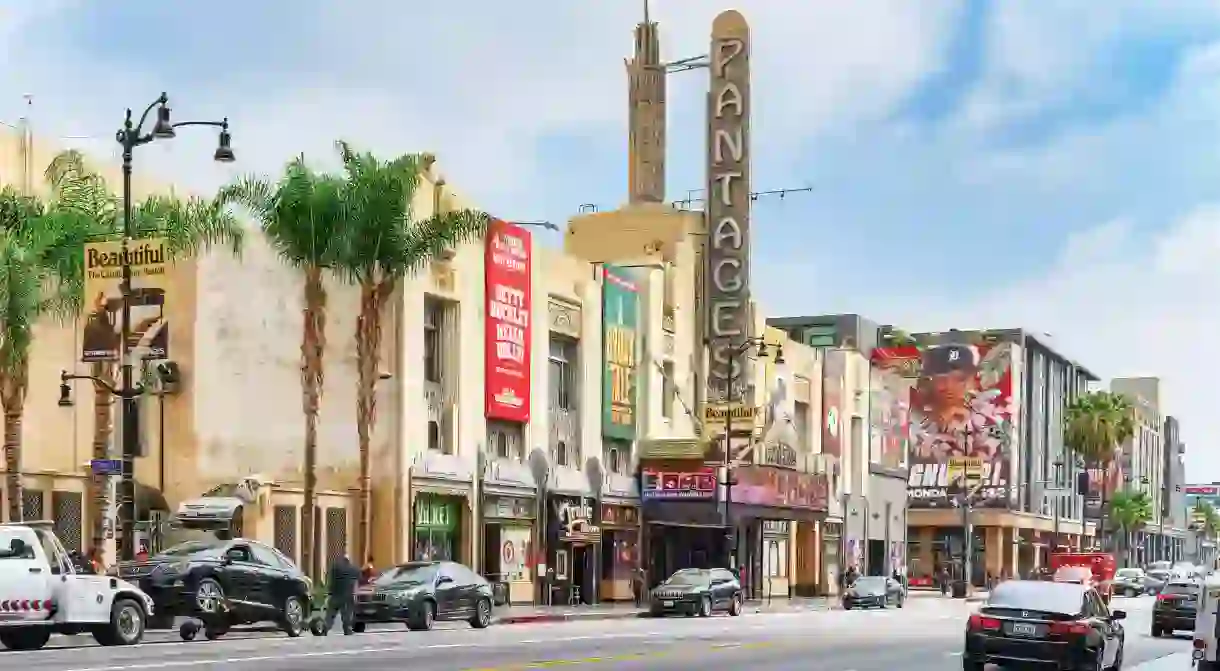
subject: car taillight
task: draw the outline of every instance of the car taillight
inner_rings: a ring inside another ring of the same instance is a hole
[[[1083,635],[1089,633],[1091,628],[1087,623],[1081,622],[1052,622],[1049,627],[1050,633],[1054,635]]]
[[[1171,595],[1162,593],[1157,595],[1157,601],[1172,601],[1178,599],[1177,595]]]
[[[1001,622],[997,619],[975,614],[970,616],[968,624],[969,629],[973,631],[981,630],[994,631],[1001,629]]]

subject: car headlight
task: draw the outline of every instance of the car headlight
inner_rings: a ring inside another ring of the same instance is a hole
[[[420,593],[421,589],[415,588],[417,589],[404,590],[393,592],[389,595],[392,601],[399,604],[405,603]]]

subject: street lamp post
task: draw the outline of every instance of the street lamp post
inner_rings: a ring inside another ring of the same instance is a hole
[[[724,529],[724,549],[727,568],[734,568],[735,559],[734,554],[735,536],[732,529],[731,507],[732,501],[732,488],[735,483],[731,474],[731,438],[734,426],[732,407],[737,377],[744,367],[737,365],[738,360],[752,347],[756,347],[756,355],[761,358],[768,355],[767,345],[763,337],[750,337],[729,350],[733,364],[729,366],[729,374],[725,396],[726,402],[725,436],[722,452],[722,467],[724,471],[724,480],[719,483],[725,490],[724,504],[721,510],[721,522]],[[776,345],[775,364],[784,363],[782,345]],[[751,436],[748,441],[752,439],[753,426],[750,426]],[[744,389],[741,400],[745,402]]]
[[[168,96],[164,92],[147,106],[136,122],[131,109],[127,109],[123,126],[115,135],[122,149],[123,209],[123,232],[121,252],[122,269],[121,273],[120,359],[121,371],[120,384],[117,388],[93,376],[61,373],[61,400],[67,397],[67,380],[89,379],[121,400],[121,477],[119,493],[120,543],[121,560],[134,560],[135,500],[134,460],[138,453],[139,409],[137,400],[145,391],[142,385],[135,382],[131,346],[131,324],[132,270],[128,247],[136,233],[133,223],[132,168],[134,149],[157,140],[175,138],[177,128],[196,126],[219,127],[218,144],[213,157],[216,162],[230,163],[235,160],[227,118],[220,121],[202,121],[172,122]],[[144,133],[144,125],[155,108],[156,120],[150,132]]]

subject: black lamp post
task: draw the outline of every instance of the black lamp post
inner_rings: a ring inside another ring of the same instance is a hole
[[[731,438],[733,431],[733,416],[732,407],[737,376],[744,368],[735,364],[752,348],[756,348],[756,355],[761,358],[768,356],[768,345],[762,337],[751,337],[729,350],[733,364],[729,368],[728,388],[725,395],[727,408],[723,454],[724,481],[718,484],[724,487],[725,495],[724,505],[721,509],[721,520],[724,532],[726,568],[734,569],[734,549],[735,541],[731,519],[732,488],[735,484],[731,471]],[[776,351],[775,364],[784,364],[782,345],[775,345]]]
[[[138,452],[139,411],[137,400],[145,391],[142,385],[135,382],[130,344],[131,324],[132,269],[127,247],[136,234],[133,226],[132,167],[134,149],[154,141],[175,138],[177,128],[192,126],[206,126],[219,128],[218,144],[213,157],[216,162],[229,163],[235,160],[227,118],[220,121],[202,121],[172,122],[168,96],[164,92],[149,104],[136,122],[131,109],[127,109],[123,126],[116,134],[116,140],[122,148],[123,208],[122,267],[121,292],[122,296],[120,356],[121,368],[120,386],[116,388],[94,376],[61,373],[60,405],[70,403],[67,380],[87,378],[121,399],[122,468],[119,495],[120,541],[121,560],[134,560],[135,500],[134,460]],[[156,120],[150,132],[144,133],[144,125],[155,108]]]

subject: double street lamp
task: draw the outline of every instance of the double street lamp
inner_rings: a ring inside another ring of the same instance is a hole
[[[733,406],[738,377],[746,368],[738,363],[753,347],[758,358],[766,358],[769,354],[769,346],[762,337],[750,337],[728,350],[730,363],[725,396],[726,409],[725,434],[722,452],[722,464],[724,479],[720,484],[725,492],[724,504],[721,510],[721,523],[724,529],[724,550],[728,568],[734,568],[734,550],[735,540],[731,515],[732,487],[736,484],[731,471],[733,459],[731,455],[734,423]],[[784,363],[782,344],[775,346],[774,364],[780,365]],[[754,425],[751,419],[747,442],[752,448]],[[746,402],[744,385],[741,390],[741,401]]]
[[[135,558],[135,497],[134,462],[138,452],[139,440],[139,407],[137,401],[146,389],[134,379],[133,353],[131,345],[132,269],[128,247],[136,234],[133,219],[132,174],[133,153],[136,148],[160,140],[174,139],[178,128],[200,126],[219,128],[218,143],[213,156],[216,162],[230,163],[235,160],[227,118],[217,121],[198,121],[172,122],[168,95],[164,92],[149,104],[135,122],[132,109],[127,109],[123,126],[116,133],[116,140],[122,148],[123,210],[123,232],[121,254],[122,269],[121,284],[120,351],[121,373],[120,384],[117,388],[106,381],[92,375],[79,375],[61,372],[60,405],[70,404],[69,380],[88,379],[121,400],[121,477],[119,493],[120,558],[129,561]],[[156,119],[150,131],[145,133],[144,126],[155,109]]]

